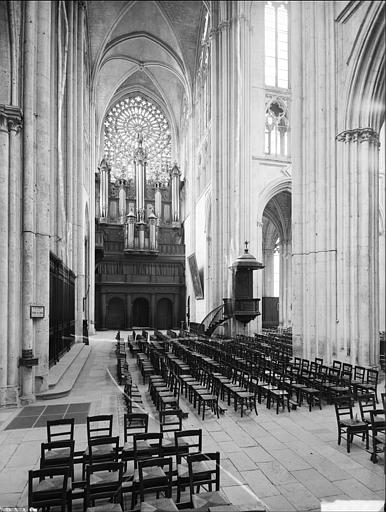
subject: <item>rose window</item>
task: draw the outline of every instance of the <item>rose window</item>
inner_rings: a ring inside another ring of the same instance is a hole
[[[129,180],[134,178],[134,166],[133,157],[138,141],[138,136],[142,135],[143,145],[147,155],[147,168],[146,173],[147,181],[167,183],[169,179],[169,172],[171,161],[171,134],[168,120],[159,107],[148,99],[140,95],[136,95],[120,101],[113,106],[106,116],[104,126],[104,149],[105,157],[111,167],[112,176],[116,178],[124,177]]]

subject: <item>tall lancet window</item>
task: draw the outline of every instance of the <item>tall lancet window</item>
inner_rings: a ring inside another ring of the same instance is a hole
[[[269,87],[274,87],[288,89],[288,16],[287,1],[268,1],[265,5],[265,84]]]
[[[171,166],[171,132],[168,120],[159,106],[144,96],[138,94],[117,102],[106,115],[104,125],[104,149],[105,157],[111,168],[112,175],[116,178],[134,179],[134,166],[133,157],[138,141],[138,135],[142,137],[144,147],[147,153],[147,168],[146,177],[148,181],[167,183],[169,179],[169,170]]]

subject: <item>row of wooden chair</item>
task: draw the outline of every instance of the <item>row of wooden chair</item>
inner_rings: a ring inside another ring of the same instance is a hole
[[[29,507],[44,507],[50,503],[60,505],[70,510],[73,499],[83,498],[84,509],[94,504],[95,500],[113,496],[118,503],[112,505],[112,510],[121,510],[123,503],[122,495],[127,492],[132,492],[131,509],[135,506],[138,496],[143,503],[145,493],[156,490],[147,479],[152,473],[149,468],[162,468],[162,473],[156,472],[160,492],[166,482],[169,490],[172,484],[177,487],[177,502],[181,497],[181,491],[186,487],[191,487],[191,500],[193,492],[192,483],[200,488],[204,476],[208,485],[208,474],[215,475],[216,491],[219,491],[219,454],[202,454],[202,430],[182,430],[181,417],[177,423],[168,421],[175,410],[167,410],[160,413],[160,432],[148,433],[148,414],[139,413],[126,414],[124,418],[124,445],[119,447],[119,436],[112,436],[113,424],[113,415],[101,415],[87,418],[87,430],[88,446],[85,452],[74,452],[74,419],[47,421],[47,443],[42,444],[42,454],[39,471],[29,471]],[[82,482],[74,482],[74,467],[75,463],[83,463]],[[211,459],[215,463],[212,469],[208,469],[208,463]],[[206,475],[198,475],[203,466]],[[165,496],[168,500],[171,496],[168,489]],[[175,470],[171,465],[175,456]],[[164,466],[169,466],[168,470],[164,471]],[[110,510],[102,506],[101,510]],[[193,465],[190,469],[189,459]],[[188,458],[197,455],[195,459]]]

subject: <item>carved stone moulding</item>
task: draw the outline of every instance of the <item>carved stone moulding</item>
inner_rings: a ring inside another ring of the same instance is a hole
[[[369,127],[364,128],[358,128],[350,130],[346,130],[340,133],[336,136],[336,140],[340,142],[358,142],[360,143],[368,141],[368,142],[376,144],[379,148],[380,143],[379,142],[379,136],[377,132]]]
[[[22,127],[22,111],[20,107],[9,105],[0,104],[0,131],[7,132],[14,131],[15,133],[19,133]]]

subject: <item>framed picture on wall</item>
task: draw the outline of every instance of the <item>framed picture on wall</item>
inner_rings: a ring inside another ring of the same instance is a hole
[[[201,281],[198,269],[195,252],[194,254],[193,252],[188,258],[188,260],[193,286],[194,291],[196,300],[197,299],[203,299],[204,295]]]

